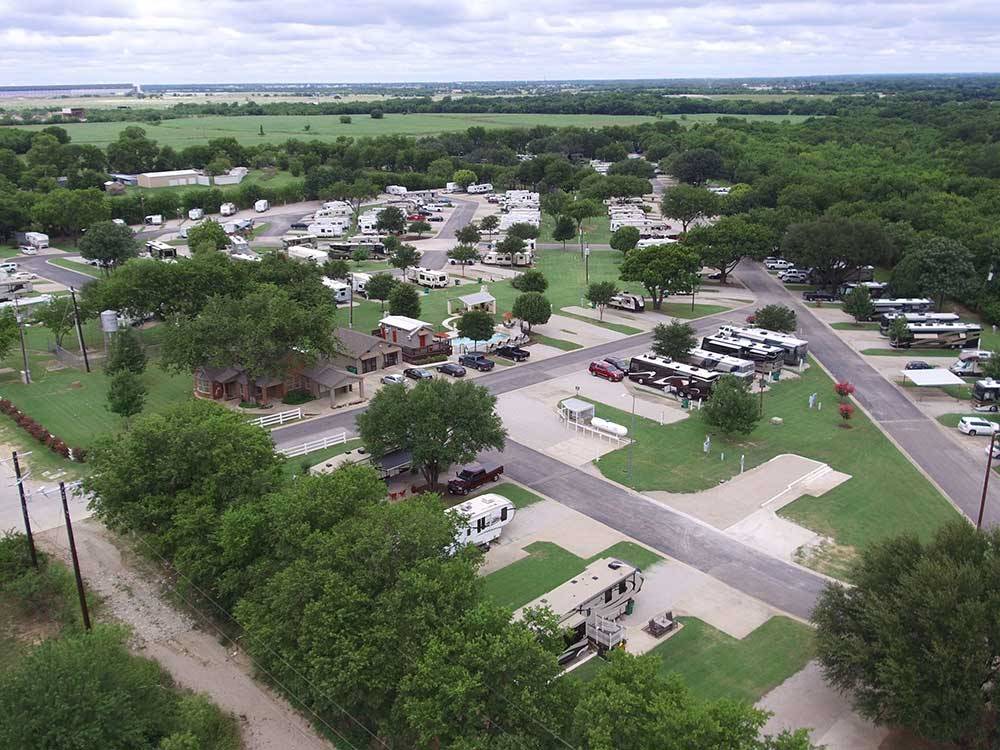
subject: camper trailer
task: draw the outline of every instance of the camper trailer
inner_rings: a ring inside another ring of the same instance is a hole
[[[315,217],[319,217],[321,213],[326,216],[337,217],[350,217],[353,212],[351,205],[344,201],[329,201],[324,203],[321,209],[316,212]]]
[[[289,248],[286,252],[289,258],[317,265],[322,265],[329,257],[327,253],[323,251],[303,246],[294,246]]]
[[[480,262],[484,265],[511,266],[530,266],[533,262],[533,255],[532,251],[527,249],[520,252],[514,253],[505,253],[494,251],[489,251],[482,255]]]
[[[365,290],[366,285],[371,279],[371,275],[364,273],[351,273],[351,282],[353,293],[367,298],[366,288]]]
[[[447,511],[461,519],[455,539],[454,552],[463,545],[473,544],[479,547],[488,548],[490,544],[501,536],[502,530],[515,516],[516,508],[510,500],[498,494],[488,493],[465,501],[459,505],[451,508]]]
[[[726,336],[732,336],[746,339],[770,346],[778,347],[784,351],[784,363],[788,365],[797,366],[806,360],[808,353],[808,342],[790,335],[752,326],[743,326],[725,325],[720,327],[719,334]]]
[[[686,359],[687,363],[700,368],[725,374],[731,374],[748,381],[754,378],[756,369],[753,361],[699,348],[690,350]]]
[[[228,202],[221,204],[220,209],[220,214],[223,216],[231,216],[238,212],[235,203]]]
[[[304,235],[287,235],[281,238],[282,246],[283,250],[287,250],[292,247],[311,247],[315,249],[317,237],[314,235],[306,234]]]
[[[491,182],[475,184],[475,183],[467,185],[466,192],[470,194],[483,194],[493,192],[493,186]]]
[[[204,210],[200,208],[193,208],[188,211],[188,216],[189,220],[193,221],[197,221],[203,219],[204,215]]]
[[[448,286],[448,277],[446,272],[419,267],[412,267],[407,269],[406,273],[407,279],[416,283],[421,286],[432,288],[443,288]]]
[[[151,258],[166,261],[172,261],[176,260],[177,254],[177,249],[167,243],[156,240],[150,240],[145,243],[146,254]]]
[[[144,218],[144,224],[148,226],[159,226],[163,224],[163,215],[146,215]]]
[[[232,253],[248,253],[250,250],[250,243],[244,238],[235,234],[234,236],[229,237],[229,248]]]
[[[324,276],[320,281],[332,291],[334,300],[336,304],[347,303],[351,301],[351,286],[347,283],[343,281],[331,279]]]
[[[49,247],[49,237],[47,234],[38,232],[24,232],[24,240],[25,244],[37,250],[44,249]]]
[[[270,207],[269,202],[265,199],[259,199],[254,204],[254,210],[258,213],[262,213],[268,211]]]
[[[338,223],[310,223],[307,228],[308,233],[317,237],[337,237],[341,236],[345,233],[347,228],[344,224]]]
[[[385,189],[385,193],[392,195],[398,195],[402,196],[407,194],[408,190],[405,186],[395,185],[387,185]]]
[[[618,293],[611,298],[608,307],[615,308],[632,312],[643,312],[645,308],[643,296],[629,293]]]
[[[698,399],[707,397],[721,374],[698,367],[673,361],[650,352],[646,354],[632,357],[629,364],[628,377],[632,381],[684,397]]]

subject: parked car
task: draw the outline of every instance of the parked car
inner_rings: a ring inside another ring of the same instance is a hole
[[[405,378],[399,374],[391,373],[382,376],[380,380],[381,384],[397,384],[405,382]]]
[[[420,213],[415,213],[406,216],[406,220],[411,222],[418,221],[423,221],[425,217]]]
[[[589,366],[589,372],[596,377],[601,377],[613,382],[618,382],[622,381],[624,377],[624,373],[616,367],[604,361],[592,361]]]
[[[457,378],[466,376],[466,369],[458,364],[452,363],[445,363],[438,368],[439,372]]]
[[[290,225],[290,230],[303,231],[307,231],[309,225],[305,222],[295,222]]]
[[[837,297],[834,293],[823,290],[814,290],[812,291],[805,291],[802,295],[803,299],[807,301],[824,302],[829,302],[836,301]]]
[[[482,353],[474,352],[461,355],[459,358],[459,364],[484,372],[492,370],[495,366],[495,363],[488,359]]]
[[[779,273],[778,278],[784,283],[807,283],[809,278],[808,272],[795,269],[791,269]]]
[[[502,465],[485,466],[478,464],[470,464],[462,468],[454,478],[448,481],[448,490],[450,494],[465,495],[471,491],[491,481],[496,481],[503,473],[504,469]]]
[[[530,353],[526,350],[516,346],[505,345],[498,348],[495,352],[496,355],[517,362],[525,361],[530,357]]]
[[[608,356],[603,359],[603,362],[607,363],[619,370],[624,374],[627,374],[629,369],[629,362],[622,358],[612,356]]]
[[[414,380],[422,380],[433,379],[433,373],[429,370],[417,367],[410,367],[412,368],[407,368],[403,371],[403,375]]]
[[[18,249],[21,254],[28,255],[36,255],[38,250],[34,246],[28,245],[21,245]]]
[[[765,261],[765,267],[770,270],[777,270],[779,271],[788,269],[793,267],[793,264],[789,261],[779,258]]]
[[[1000,431],[1000,424],[979,417],[971,416],[966,416],[959,419],[958,429],[962,432],[971,436],[975,436],[979,434],[990,434]]]
[[[444,220],[443,216],[438,215],[434,215],[427,218],[427,221],[432,222],[443,222]]]
[[[903,370],[924,370],[935,369],[935,366],[925,361],[914,360],[906,363]]]

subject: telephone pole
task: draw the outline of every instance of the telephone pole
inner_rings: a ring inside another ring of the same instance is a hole
[[[17,451],[12,451],[12,457],[16,480],[22,511],[25,529],[32,564],[37,570],[38,566],[37,554],[35,546],[28,513],[26,497],[24,490],[23,481]]]
[[[74,309],[74,313],[78,338],[79,343],[84,360],[86,372],[89,373],[91,372],[88,355],[84,339],[78,307],[74,287],[70,287],[70,292]]]
[[[976,525],[977,531],[981,528],[985,507],[991,471],[991,467],[996,441],[997,432],[993,431],[991,435],[986,471],[984,479],[980,506]]]
[[[16,293],[13,299],[15,307],[16,319],[18,327],[24,368],[23,377],[25,384],[31,384],[31,379],[26,349],[23,326],[23,319],[19,309]]]
[[[83,621],[85,629],[89,631],[91,627],[84,586],[79,564],[68,505],[65,484],[64,482],[60,482],[59,487],[66,525],[71,555]]]

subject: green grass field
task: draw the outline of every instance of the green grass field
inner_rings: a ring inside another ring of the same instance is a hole
[[[331,141],[343,136],[353,137],[391,135],[424,136],[465,130],[474,126],[489,128],[529,128],[541,125],[556,127],[576,126],[593,128],[611,126],[627,126],[655,120],[650,116],[515,114],[488,114],[468,113],[446,114],[389,114],[378,120],[364,115],[353,115],[351,124],[340,124],[338,115],[241,116],[235,117],[209,116],[164,120],[157,124],[139,122],[83,123],[62,123],[75,144],[91,144],[103,147],[115,140],[123,129],[130,126],[144,127],[148,136],[160,144],[180,148],[222,137],[234,137],[244,144],[277,143],[292,139]],[[675,119],[686,125],[717,120],[720,115],[712,114],[664,115],[664,119]],[[746,120],[780,122],[802,122],[806,117],[782,115],[743,115]],[[22,126],[30,130],[42,129],[42,125]],[[259,135],[262,126],[265,134]]]
[[[584,243],[599,244],[607,245],[610,241],[611,234],[609,226],[609,219],[607,215],[585,219],[581,226]],[[552,235],[555,225],[555,216],[543,212],[540,228],[539,242],[556,242]],[[567,251],[573,248],[579,249],[579,241],[575,236],[573,240],[567,241],[566,246]]]
[[[360,439],[353,439],[341,444],[309,453],[302,456],[286,459],[282,467],[283,474],[289,478],[305,475],[309,468],[329,459],[360,447],[362,443]]]
[[[65,269],[74,271],[78,273],[84,274],[93,278],[99,278],[101,273],[99,269],[80,262],[70,260],[63,258],[56,258],[48,261],[51,264]]]
[[[742,640],[735,639],[697,618],[682,616],[683,629],[649,652],[661,661],[660,671],[664,674],[679,673],[695,696],[709,700],[725,698],[752,703],[802,669],[815,654],[814,636],[810,627],[786,617],[775,615]],[[570,673],[571,677],[585,682],[590,680],[606,666],[603,660],[596,658]]]
[[[500,605],[516,609],[552,590],[580,573],[590,563],[605,557],[615,557],[639,568],[647,568],[663,559],[645,548],[630,542],[620,542],[588,559],[582,558],[551,542],[535,542],[524,548],[530,555],[496,571],[485,577],[484,584],[487,595]]]
[[[530,491],[517,485],[508,482],[487,489],[482,492],[476,493],[473,497],[487,493],[498,494],[506,498],[512,502],[516,508],[521,509],[525,508],[535,503],[540,502],[542,498]]]
[[[748,437],[728,439],[707,426],[697,412],[681,422],[661,426],[654,421],[637,417],[631,483],[626,474],[628,448],[623,448],[602,457],[596,464],[605,475],[642,491],[699,492],[738,474],[740,455],[745,455],[745,468],[755,467],[780,454],[793,453],[826,463],[853,477],[819,498],[804,496],[779,511],[780,515],[834,539],[840,546],[860,548],[887,536],[907,531],[926,538],[944,522],[955,517],[955,510],[914,466],[906,459],[861,410],[856,410],[849,429],[841,428],[831,379],[815,364],[798,377],[777,383],[764,395],[765,417],[782,417],[783,425],[772,425],[765,418]],[[598,416],[623,424],[629,424],[629,412],[600,404]],[[816,392],[824,403],[822,411],[807,409],[809,394]],[[713,435],[710,455],[702,451],[706,434]],[[876,487],[893,487],[893,492],[878,491]]]
[[[888,348],[873,348],[861,350],[860,354],[871,356],[886,356],[899,357],[911,359],[926,358],[943,358],[958,359],[957,353],[953,350],[939,349],[896,349]]]
[[[880,329],[879,323],[867,322],[858,323],[850,322],[836,322],[831,324],[831,327],[837,330],[860,331],[876,331]]]

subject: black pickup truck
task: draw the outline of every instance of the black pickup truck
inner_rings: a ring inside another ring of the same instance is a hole
[[[456,476],[448,482],[448,490],[450,494],[459,495],[465,495],[490,481],[496,481],[503,473],[504,469],[503,465],[495,466],[485,466],[478,464],[471,464],[463,467]]]

